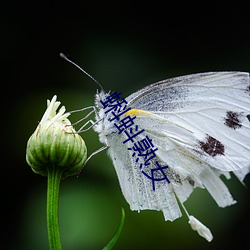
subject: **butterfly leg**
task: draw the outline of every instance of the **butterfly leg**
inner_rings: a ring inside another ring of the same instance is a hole
[[[90,107],[86,107],[78,110],[70,111],[70,114],[78,112],[82,112],[89,109],[92,109],[88,114],[72,125],[75,125],[79,123],[88,118],[91,114],[95,113],[96,115],[96,108],[93,106],[88,106]]]
[[[85,132],[92,128],[97,122],[92,122],[94,121],[90,120],[88,121],[84,124],[78,129],[77,133],[80,133]],[[88,124],[91,124],[89,127],[85,128]]]
[[[96,114],[96,108],[93,106],[89,106],[91,107],[87,107],[77,110],[71,111],[70,113],[82,112],[86,110],[91,109],[91,111],[86,115],[82,118],[73,124],[72,125],[74,126],[80,123],[85,120],[93,114],[93,113]],[[89,120],[81,126],[78,130],[77,133],[88,131],[90,129],[97,123],[92,121],[93,120]],[[92,125],[85,129],[84,129],[88,124],[90,124]]]

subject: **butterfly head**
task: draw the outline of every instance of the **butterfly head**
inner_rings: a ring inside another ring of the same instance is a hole
[[[102,90],[100,91],[97,90],[95,97],[96,117],[95,116],[96,121],[96,125],[92,128],[98,133],[100,141],[106,145],[109,146],[108,143],[107,136],[112,133],[116,132],[116,129],[113,123],[111,122],[110,121],[111,113],[106,113],[104,108],[103,103],[110,94],[111,93],[107,93]]]

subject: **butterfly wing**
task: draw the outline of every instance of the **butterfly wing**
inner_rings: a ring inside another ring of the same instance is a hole
[[[153,190],[151,181],[143,175],[140,168],[140,163],[136,161],[131,152],[126,148],[134,145],[130,142],[128,142],[125,147],[123,143],[126,139],[124,134],[113,133],[112,135],[108,135],[108,140],[111,146],[108,150],[108,152],[113,162],[119,181],[123,194],[125,198],[130,205],[131,210],[135,210],[138,211],[147,209],[154,210],[161,210],[164,214],[165,219],[172,221],[181,216],[181,213],[174,193],[171,186],[162,183]],[[138,139],[142,139],[142,136],[138,135]]]
[[[192,133],[195,139],[190,142],[188,142],[176,133],[174,128],[169,132],[169,136],[177,143],[193,154],[213,167],[223,171],[231,171],[238,170],[249,167],[250,163],[249,159],[250,147],[250,124],[246,116],[250,113],[250,102],[249,77],[247,73],[237,72],[219,72],[217,73],[209,73],[197,74],[175,78],[157,83],[149,86],[135,93],[127,98],[129,105],[134,109],[149,111],[166,120],[166,123],[171,123]],[[147,115],[143,117],[147,120]]]
[[[132,210],[154,209],[163,211],[165,219],[171,221],[182,215],[175,197],[176,195],[182,203],[187,199],[195,187],[202,187],[208,190],[219,206],[224,207],[235,202],[225,184],[221,180],[219,175],[223,174],[229,179],[228,171],[233,171],[241,181],[249,171],[250,165],[249,157],[250,153],[250,124],[246,116],[250,113],[250,91],[248,74],[239,72],[220,72],[216,73],[207,73],[184,76],[162,81],[148,86],[131,95],[127,98],[128,106],[133,109],[125,114],[137,115],[133,122],[145,131],[137,136],[138,142],[147,136],[151,139],[157,151],[155,151],[157,157],[151,160],[149,166],[142,166],[136,158],[128,148],[132,148],[134,144],[130,141],[124,144],[125,137],[124,133],[119,134],[115,132],[105,134],[109,147],[109,153],[113,162],[118,176],[122,191]],[[163,171],[170,183],[166,180],[158,181],[162,175],[158,174],[156,170],[156,159],[160,166],[165,167]],[[153,179],[147,178],[154,173],[157,175]]]

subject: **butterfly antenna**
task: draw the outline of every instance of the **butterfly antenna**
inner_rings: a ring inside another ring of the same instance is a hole
[[[102,91],[104,91],[102,85],[92,76],[84,70],[78,65],[67,57],[67,56],[62,53],[60,53],[60,57],[62,58],[76,67],[90,78],[100,87]]]

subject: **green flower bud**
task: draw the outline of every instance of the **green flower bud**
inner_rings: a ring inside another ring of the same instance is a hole
[[[44,114],[41,121],[34,132],[29,139],[27,145],[26,158],[27,162],[35,173],[47,176],[49,168],[58,168],[59,171],[62,171],[62,177],[65,177],[77,174],[86,160],[87,156],[87,149],[83,140],[79,134],[77,134],[70,122],[67,118],[71,113],[65,113],[66,109],[63,105],[57,113],[56,112],[61,102],[56,101],[57,96],[54,96],[51,101],[47,100],[47,109]]]

